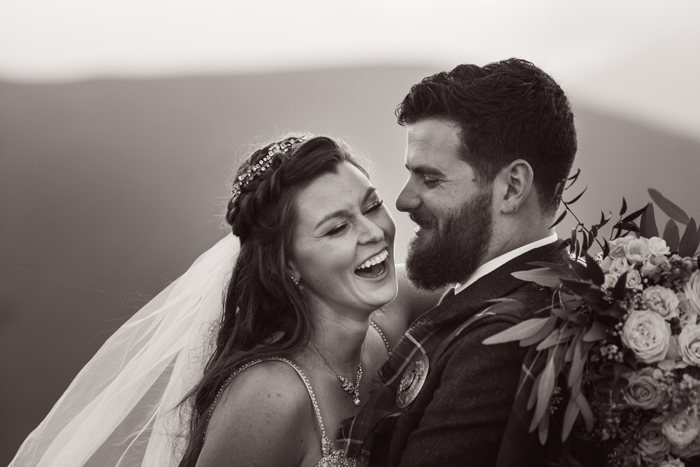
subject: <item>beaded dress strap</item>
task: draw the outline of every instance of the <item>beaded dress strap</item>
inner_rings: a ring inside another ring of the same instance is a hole
[[[386,337],[378,325],[372,320],[370,320],[370,324],[377,332],[380,336],[389,354],[390,356],[391,354],[391,348]]]
[[[286,363],[294,369],[302,380],[308,391],[321,432],[322,438],[322,455],[326,456],[330,455],[333,445],[329,438],[327,437],[321,416],[320,410],[316,398],[315,394],[308,380],[297,364],[287,358],[281,357],[267,357],[250,361],[238,368],[224,383],[218,392],[209,411],[206,422],[206,427],[204,431],[202,445],[204,442],[209,423],[214,410],[222,393],[235,377],[243,371],[259,363],[266,361],[280,361]]]

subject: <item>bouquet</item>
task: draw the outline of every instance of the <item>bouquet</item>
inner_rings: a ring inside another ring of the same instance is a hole
[[[624,197],[619,221],[613,226],[609,239],[598,239],[599,231],[612,218],[601,214],[600,222],[588,228],[579,221],[564,245],[569,248],[568,264],[533,263],[536,269],[513,273],[518,278],[551,289],[551,304],[528,319],[486,340],[485,344],[519,341],[521,346],[530,347],[530,366],[524,370],[531,380],[527,411],[532,414],[530,432],[537,431],[543,445],[549,436],[551,417],[557,417],[562,442],[569,440],[573,430],[577,439],[605,452],[609,466],[681,466],[700,461],[700,275],[697,252],[700,236],[695,220],[657,191],[649,189],[652,201],[670,218],[661,236],[657,230],[652,203],[626,216],[627,207]],[[568,206],[580,198],[581,194],[571,201],[563,203],[565,208],[555,225],[572,209]],[[588,252],[596,244],[600,250],[596,255]],[[682,236],[678,224],[685,226]]]

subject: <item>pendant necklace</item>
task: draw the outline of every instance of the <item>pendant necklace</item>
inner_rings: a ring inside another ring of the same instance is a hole
[[[313,347],[322,358],[326,364],[337,377],[340,380],[342,388],[345,392],[349,393],[353,400],[354,406],[359,406],[360,402],[359,387],[362,375],[362,366],[361,362],[364,349],[364,342],[361,350],[360,359],[356,376],[356,380],[354,384],[348,379],[342,376],[337,372],[318,348],[313,341],[310,341]]]

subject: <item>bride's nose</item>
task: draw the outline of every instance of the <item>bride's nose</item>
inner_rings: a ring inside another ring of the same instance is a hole
[[[376,224],[371,220],[367,218],[363,218],[361,221],[361,227],[360,225],[361,232],[359,238],[360,243],[372,243],[381,241],[384,237],[384,231]]]

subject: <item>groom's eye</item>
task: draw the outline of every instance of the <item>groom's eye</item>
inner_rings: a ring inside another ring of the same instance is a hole
[[[429,188],[433,188],[437,186],[441,181],[440,180],[430,179],[425,179],[424,181],[424,185]]]

